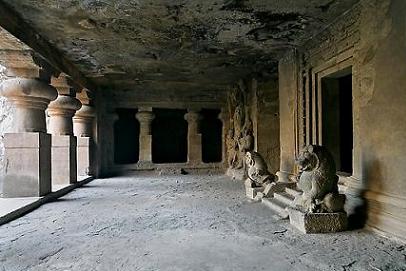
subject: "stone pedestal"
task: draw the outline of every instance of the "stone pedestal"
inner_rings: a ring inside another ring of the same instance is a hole
[[[258,200],[261,198],[256,196],[261,195],[262,195],[263,191],[264,191],[264,187],[257,187],[253,186],[253,182],[250,179],[246,179],[245,183],[246,195],[249,199],[254,200]]]
[[[5,152],[4,160],[6,164],[5,169],[5,174],[3,182],[3,197],[36,197],[43,196],[51,192],[51,135],[41,132],[34,132],[30,133],[11,133],[5,134],[4,140]]]
[[[200,132],[200,124],[201,116],[197,110],[188,110],[188,113],[185,114],[184,118],[188,123],[188,138],[187,136],[188,144],[188,163],[193,164],[202,164],[202,136]]]
[[[289,212],[290,224],[294,226],[299,230],[304,233],[331,233],[343,231],[347,230],[347,214],[343,212],[335,213],[305,213],[300,210],[292,208],[287,208],[288,214]]]
[[[77,140],[75,136],[67,135],[63,136],[52,136],[52,180],[53,184],[62,185],[71,184],[77,182],[77,164],[76,160],[77,152]]]
[[[73,123],[72,118],[76,111],[81,108],[81,102],[72,96],[59,95],[55,101],[51,102],[48,108],[48,113],[50,117],[49,124],[49,130],[52,135],[52,180],[54,184],[71,184],[77,182],[77,141],[75,136],[73,136]]]
[[[140,124],[139,147],[139,163],[152,163],[152,144],[151,125],[152,121],[155,117],[152,111],[148,110],[142,110],[142,111],[137,112],[136,117]]]
[[[94,174],[92,166],[92,139],[89,137],[77,137],[77,175],[80,176],[93,176]]]

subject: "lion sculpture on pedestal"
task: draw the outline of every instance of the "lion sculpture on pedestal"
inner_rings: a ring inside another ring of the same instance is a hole
[[[316,145],[309,145],[302,150],[295,162],[299,167],[301,172],[298,183],[298,188],[302,190],[303,194],[296,197],[294,201],[295,205],[302,208],[305,212],[312,213],[327,213],[340,212],[344,211],[345,195],[338,193],[338,177],[336,174],[336,168],[334,160],[330,152],[325,147]]]
[[[266,163],[262,157],[258,152],[253,151],[249,151],[247,152],[246,153],[246,164],[248,168],[247,171],[248,179],[251,183],[252,186],[258,186],[256,187],[265,186],[275,181],[275,176],[268,171]]]

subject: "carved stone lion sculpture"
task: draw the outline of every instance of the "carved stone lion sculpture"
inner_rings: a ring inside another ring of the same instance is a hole
[[[254,151],[248,151],[245,158],[248,169],[247,168],[248,179],[247,181],[251,182],[252,187],[253,186],[265,186],[270,183],[275,181],[275,176],[268,171],[267,166],[264,160],[260,154]]]
[[[307,212],[314,213],[326,213],[339,212],[344,211],[345,195],[338,193],[338,177],[336,174],[336,168],[335,163],[331,154],[324,146],[310,145],[302,150],[295,162],[299,166],[301,173],[298,184],[298,188],[302,190],[303,194],[295,198],[294,204],[301,207]]]

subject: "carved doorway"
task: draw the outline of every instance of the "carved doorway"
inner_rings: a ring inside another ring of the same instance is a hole
[[[321,80],[321,106],[322,136],[322,144],[325,146],[331,151],[337,166],[337,171],[346,174],[352,174],[353,166],[353,116],[352,93],[352,71],[350,66],[349,68],[324,76]]]

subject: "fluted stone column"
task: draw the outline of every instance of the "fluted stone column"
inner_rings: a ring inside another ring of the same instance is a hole
[[[92,166],[93,148],[93,123],[95,116],[95,111],[93,107],[89,105],[78,96],[78,97],[82,103],[81,109],[77,111],[73,119],[74,134],[77,138],[77,170],[78,176],[90,176],[94,175],[94,170]]]
[[[61,76],[56,80],[52,80],[53,85],[57,88],[59,94],[56,100],[50,103],[48,108],[49,122],[48,130],[52,135],[52,182],[56,185],[65,185],[75,183],[77,180],[77,139],[73,134],[73,123],[72,119],[77,110],[81,109],[81,104],[79,100],[69,95],[72,93],[63,91],[63,89],[69,88],[66,82],[61,82]]]
[[[14,129],[13,133],[6,133],[4,138],[5,152],[4,158],[7,165],[5,169],[3,183],[3,197],[36,197],[45,195],[51,192],[51,136],[46,131],[45,111],[50,101],[54,100],[57,96],[57,92],[55,88],[49,85],[49,76],[45,76],[47,71],[36,65],[30,54],[24,52],[12,52],[16,55],[10,56],[9,62],[4,63],[7,69],[8,74],[11,78],[3,81],[0,87],[0,94],[8,99],[14,105]]]
[[[152,141],[151,126],[152,122],[155,117],[154,113],[152,112],[152,108],[139,108],[140,111],[135,115],[140,124],[139,147],[139,163],[152,163]]]
[[[188,123],[188,134],[187,138],[188,142],[188,163],[195,165],[202,163],[202,136],[200,132],[200,126],[201,116],[198,110],[188,110],[188,113],[186,113],[184,118]]]

